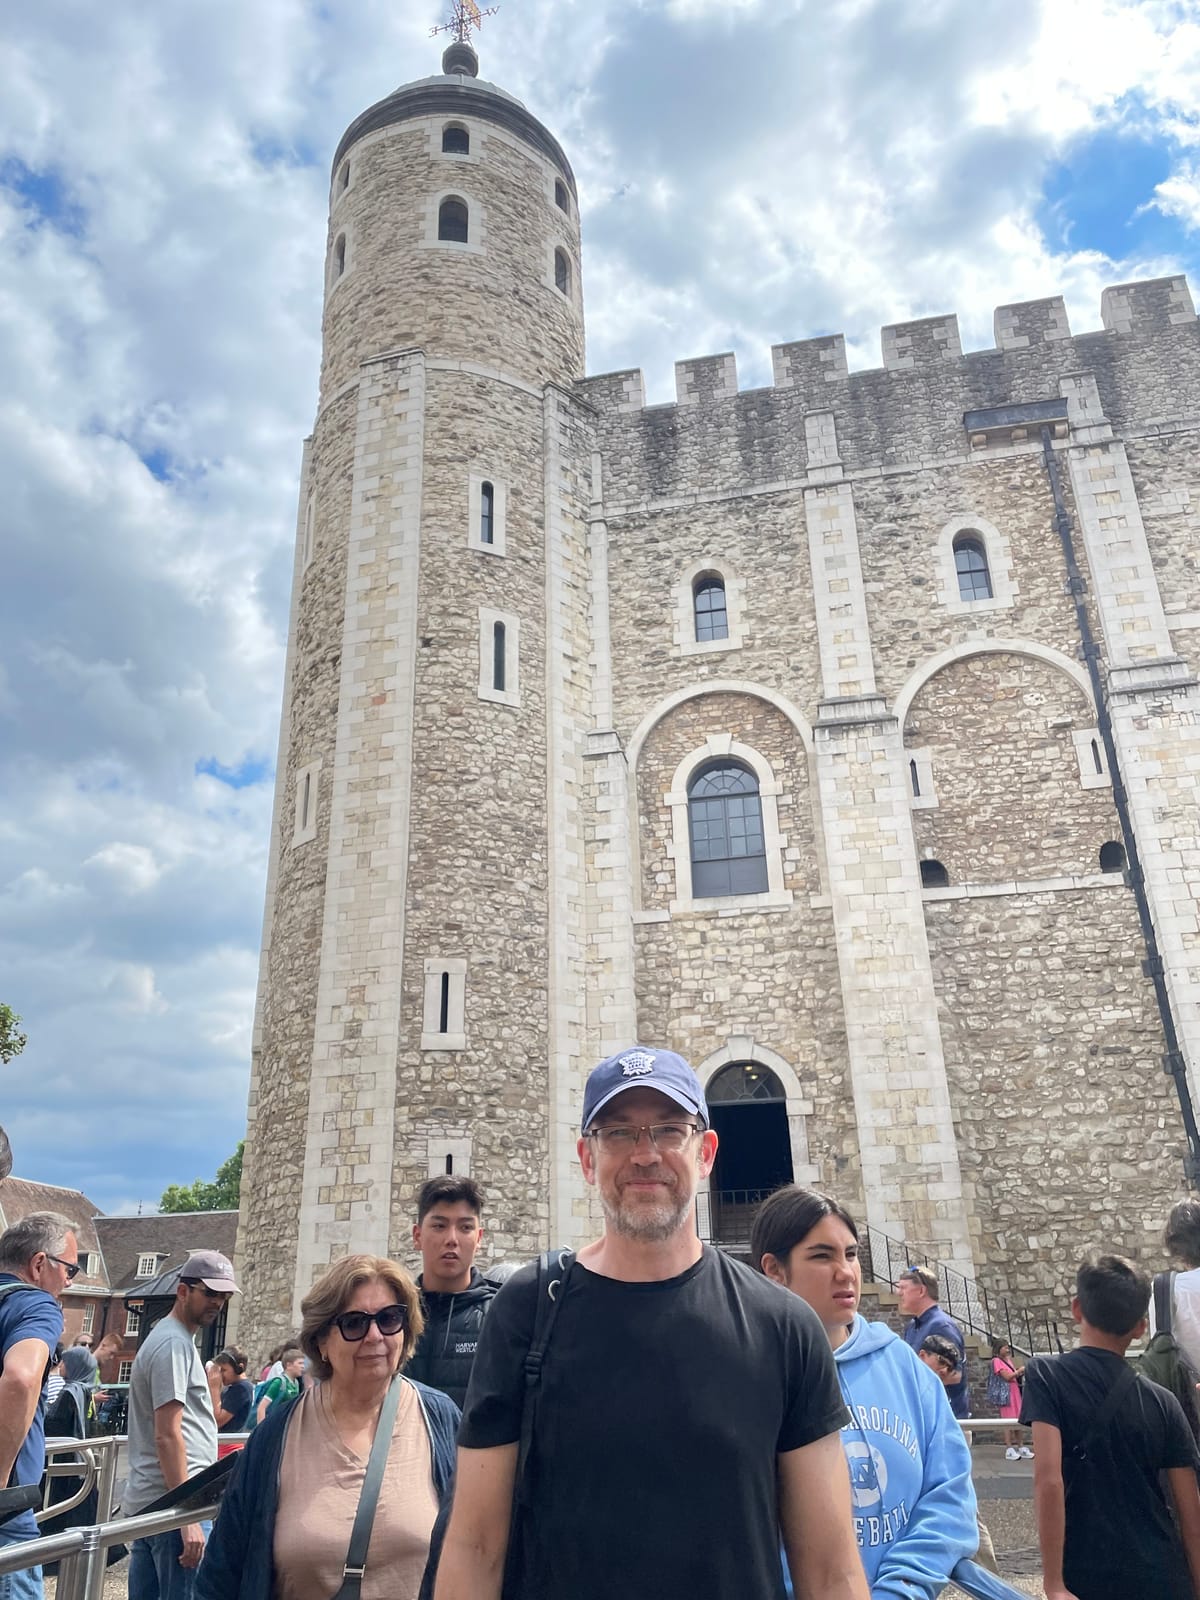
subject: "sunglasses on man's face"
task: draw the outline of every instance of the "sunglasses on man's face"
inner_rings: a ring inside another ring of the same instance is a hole
[[[372,1314],[361,1311],[347,1311],[331,1319],[346,1342],[360,1342],[365,1338],[372,1323],[376,1325],[383,1336],[393,1336],[402,1331],[406,1324],[407,1317],[406,1308],[398,1304],[391,1304]]]
[[[54,1255],[47,1253],[47,1259],[62,1267],[66,1273],[69,1281],[73,1281],[81,1270],[81,1263],[66,1261]]]

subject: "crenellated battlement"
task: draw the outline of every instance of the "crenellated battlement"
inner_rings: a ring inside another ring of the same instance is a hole
[[[825,335],[772,347],[773,387],[798,392],[814,410],[832,404],[832,398],[847,383],[922,375],[935,380],[992,356],[1065,344],[1073,337],[1063,297],[1056,296],[997,307],[993,315],[994,349],[963,352],[956,314],[937,316],[889,325],[881,329],[882,367],[849,373],[844,335]],[[1115,336],[1163,334],[1196,322],[1196,312],[1186,277],[1180,275],[1105,288],[1100,302],[1103,331]],[[735,355],[730,352],[675,362],[676,406],[693,407],[739,397]],[[645,407],[645,382],[640,368],[585,378],[577,388],[601,412],[633,413]]]

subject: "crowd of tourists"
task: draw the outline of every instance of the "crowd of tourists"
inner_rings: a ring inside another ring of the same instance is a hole
[[[897,1284],[905,1334],[862,1317],[858,1223],[837,1198],[789,1184],[769,1196],[753,1220],[749,1266],[700,1241],[693,1203],[718,1151],[702,1088],[690,1066],[674,1052],[638,1046],[603,1061],[587,1078],[578,1151],[583,1180],[598,1192],[606,1223],[595,1242],[486,1277],[474,1263],[483,1235],[483,1195],[470,1177],[434,1177],[419,1191],[413,1237],[423,1268],[415,1280],[399,1262],[361,1253],[338,1260],[303,1296],[299,1334],[255,1368],[235,1345],[204,1365],[196,1341],[238,1289],[230,1262],[204,1250],[184,1262],[171,1311],[144,1337],[131,1372],[124,1513],[134,1516],[167,1503],[200,1473],[225,1488],[217,1518],[132,1542],[129,1600],[601,1600],[617,1594],[666,1600],[931,1599],[973,1558],[987,1562],[963,1423],[970,1401],[962,1330],[939,1306],[937,1276],[916,1265]],[[1200,1205],[1185,1201],[1173,1211],[1167,1242],[1188,1270],[1157,1284],[1152,1352],[1170,1360],[1174,1393],[1138,1374],[1125,1351],[1146,1329],[1152,1280],[1125,1257],[1093,1254],[1079,1268],[1072,1307],[1080,1344],[1067,1354],[1020,1361],[1006,1343],[992,1348],[988,1395],[1010,1425],[1009,1459],[1030,1455],[1047,1600],[1196,1600],[1200,1595],[1200,1497],[1192,1352],[1200,1356]],[[59,1299],[78,1266],[77,1243],[65,1218],[39,1212],[0,1235],[0,1483],[37,1483],[42,1473],[47,1370],[63,1330]],[[53,1402],[83,1423],[95,1357],[67,1350]],[[40,1569],[0,1576],[0,1600],[42,1600]],[[0,1525],[0,1550],[38,1534],[32,1511]],[[250,1430],[243,1449],[219,1439]]]

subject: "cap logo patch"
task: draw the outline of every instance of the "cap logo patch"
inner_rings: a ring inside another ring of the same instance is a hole
[[[634,1051],[620,1058],[620,1063],[623,1075],[627,1077],[639,1077],[652,1073],[654,1068],[654,1057],[646,1052]]]

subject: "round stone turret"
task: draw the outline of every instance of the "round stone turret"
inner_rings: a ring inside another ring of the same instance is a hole
[[[328,246],[323,397],[350,381],[362,361],[384,350],[418,346],[431,356],[487,361],[530,383],[572,382],[583,374],[583,323],[575,176],[558,142],[516,98],[473,75],[478,62],[470,45],[454,43],[445,54],[446,74],[405,85],[355,119],[338,145],[333,168]]]
[[[576,688],[567,671],[582,648],[567,634],[587,585],[585,478],[573,454],[573,411],[564,390],[584,372],[576,181],[559,143],[513,96],[477,78],[474,51],[456,43],[444,55],[445,74],[404,86],[356,118],[340,142],[332,167],[320,409],[303,460],[293,606],[252,1076],[240,1258],[247,1273],[243,1326],[256,1345],[286,1335],[315,1276],[344,1251],[404,1252],[418,1186],[433,1173],[471,1173],[488,1193],[488,1229],[498,1254],[517,1259],[542,1249],[551,1142],[550,868],[568,829],[556,812],[569,783],[556,766],[548,728]]]

